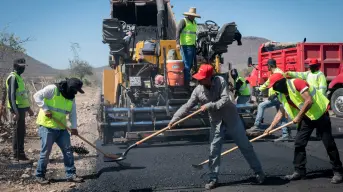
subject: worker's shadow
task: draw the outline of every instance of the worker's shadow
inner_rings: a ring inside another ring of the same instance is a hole
[[[144,169],[147,167],[142,167],[136,166],[138,167],[133,167],[127,164],[119,164],[118,162],[118,166],[106,167],[101,169],[97,172],[93,174],[83,175],[85,176],[79,176],[85,180],[89,180],[98,179],[103,173],[112,172],[117,172],[125,170],[140,169]],[[54,182],[65,182],[68,180],[64,179],[52,179],[49,181]]]
[[[241,180],[225,183],[219,183],[219,186],[223,186],[242,185],[254,185],[273,186],[277,186],[284,185],[290,183],[290,181],[285,179],[284,176],[285,175],[266,175],[266,176],[265,180],[263,184],[256,184],[255,182],[255,178],[253,177],[251,177],[247,179]],[[333,175],[331,168],[326,170],[320,170],[308,172],[306,176],[306,180],[310,180],[320,178],[331,178]]]

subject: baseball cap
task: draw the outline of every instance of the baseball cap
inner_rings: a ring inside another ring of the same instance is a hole
[[[214,73],[214,69],[212,65],[208,64],[202,64],[199,69],[197,73],[193,75],[193,79],[194,78],[198,80],[200,80],[211,77]]]
[[[25,58],[18,58],[20,59],[16,59],[13,61],[13,65],[26,66],[27,66]]]
[[[312,59],[309,61],[309,65],[313,65],[318,64],[318,60],[316,59]]]
[[[276,73],[272,74],[269,78],[270,84],[269,82],[268,88],[274,87],[272,86],[278,81],[284,78],[286,78],[280,73]]]
[[[83,94],[84,93],[85,93],[82,89],[83,83],[80,79],[76,78],[71,78],[67,79],[67,81],[68,86],[69,86],[73,88],[79,92]]]

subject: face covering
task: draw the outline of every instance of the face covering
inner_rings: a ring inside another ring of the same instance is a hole
[[[19,76],[20,75],[23,74],[24,70],[25,72],[25,67],[21,66],[17,66],[16,68],[15,66],[15,70]]]
[[[286,81],[286,78],[284,78],[276,82],[273,86],[273,88],[274,90],[284,94],[287,94],[288,92]]]
[[[317,65],[313,65],[309,66],[309,67],[312,73],[316,72],[317,70],[318,72],[319,66]]]
[[[56,84],[56,85],[58,88],[63,97],[65,97],[67,99],[72,100],[74,99],[76,94],[77,94],[77,91],[72,87],[68,86],[68,85],[67,81],[61,81],[61,82]]]

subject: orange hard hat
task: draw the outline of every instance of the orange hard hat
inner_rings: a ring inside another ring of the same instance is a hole
[[[309,61],[309,65],[312,65],[319,64],[318,60],[316,59],[312,59]]]

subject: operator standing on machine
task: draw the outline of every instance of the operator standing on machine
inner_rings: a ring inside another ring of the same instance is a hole
[[[189,85],[191,78],[191,68],[193,67],[193,63],[195,63],[196,51],[196,40],[197,24],[195,20],[196,17],[201,19],[200,15],[196,14],[196,9],[195,7],[191,7],[189,11],[184,13],[186,17],[179,21],[178,27],[176,35],[176,45],[177,49],[180,49],[181,54],[184,65],[184,77],[185,85]]]
[[[199,103],[202,103],[202,110],[208,110],[211,124],[210,137],[211,146],[210,147],[209,167],[210,171],[210,181],[205,186],[206,189],[213,189],[217,184],[220,164],[222,144],[224,136],[224,130],[226,129],[237,145],[251,168],[255,173],[256,182],[260,184],[264,182],[265,177],[259,160],[257,157],[252,145],[247,138],[243,124],[238,114],[236,106],[230,101],[228,86],[224,78],[220,76],[215,76],[213,66],[209,64],[204,64],[200,66],[198,72],[192,77],[198,80],[199,84],[193,91],[191,96],[187,103],[182,106],[177,110],[169,124],[169,127],[183,116]]]

